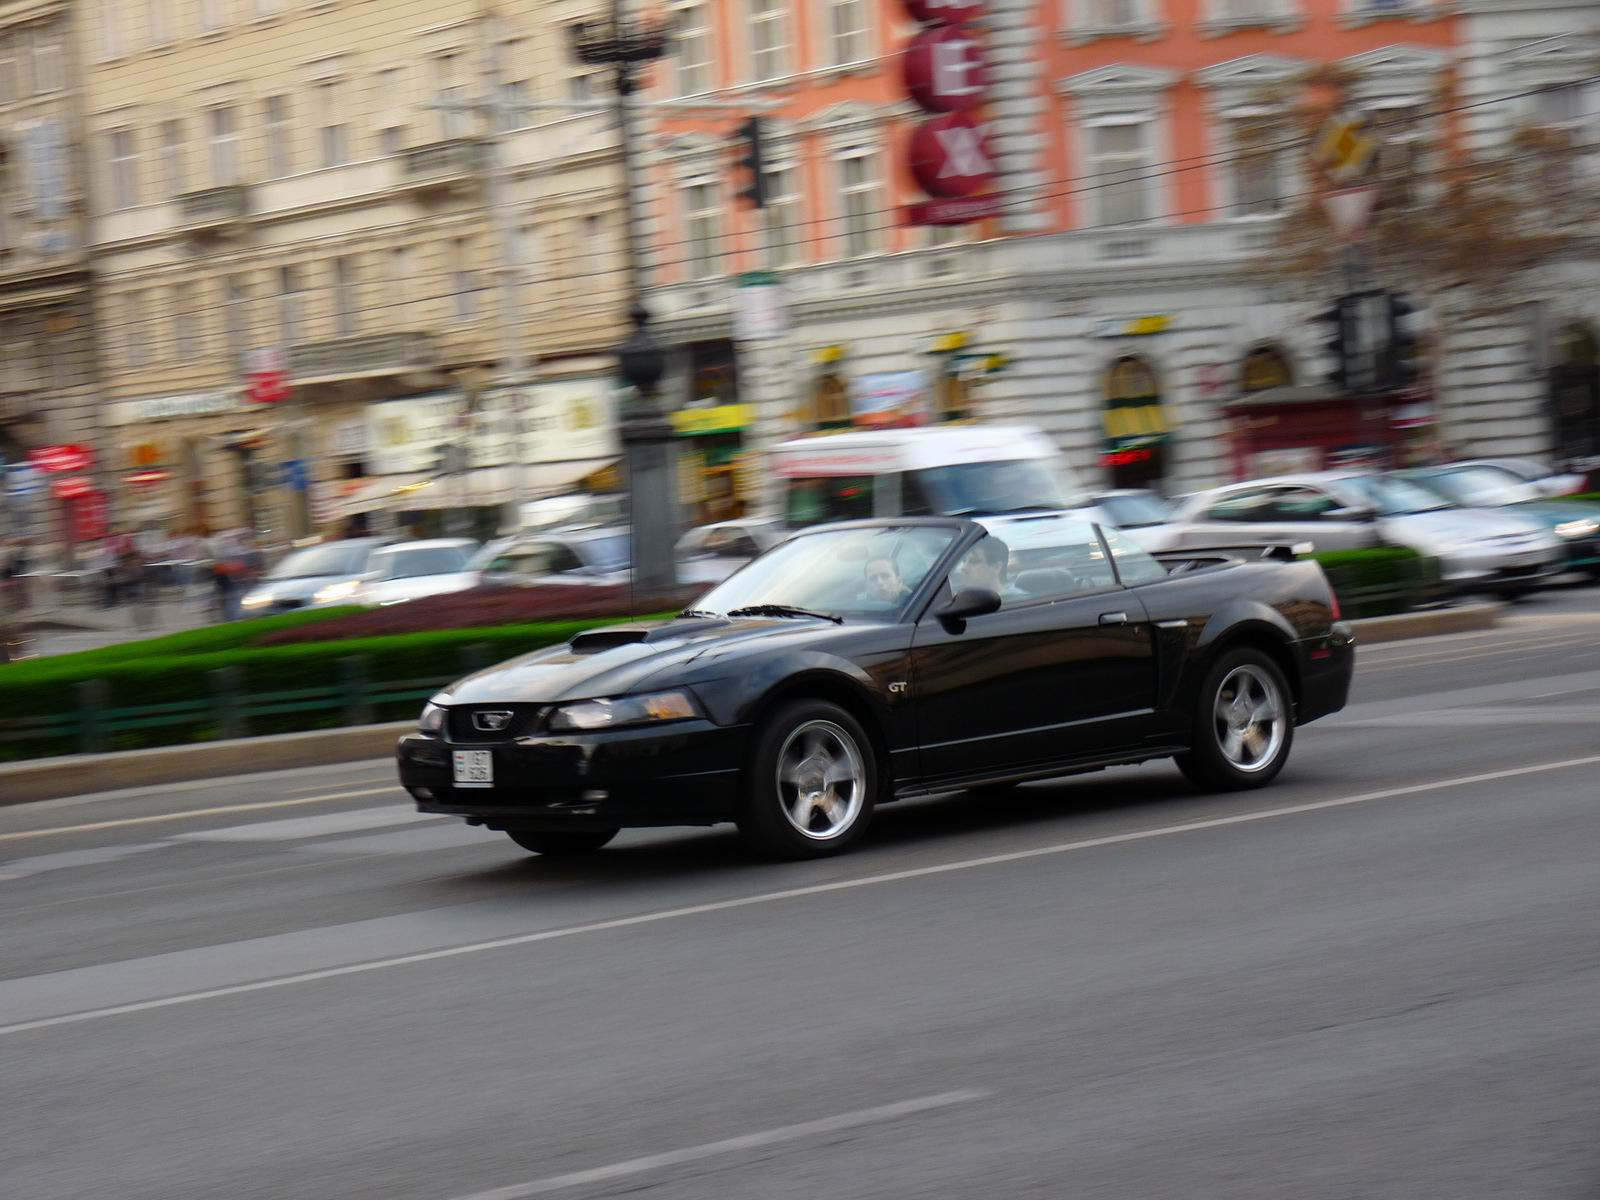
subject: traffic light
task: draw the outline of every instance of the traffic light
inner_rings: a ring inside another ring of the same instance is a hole
[[[749,172],[749,182],[737,192],[739,198],[747,201],[759,209],[765,209],[768,198],[765,164],[763,120],[758,116],[750,116],[739,126],[738,134],[743,150],[736,164],[739,169]]]
[[[1389,349],[1386,366],[1387,383],[1394,387],[1408,386],[1416,382],[1422,373],[1421,332],[1427,316],[1405,294],[1391,293],[1389,308]]]
[[[1340,393],[1347,391],[1350,383],[1348,368],[1349,347],[1347,339],[1345,315],[1347,306],[1344,298],[1340,298],[1327,308],[1320,311],[1313,317],[1314,326],[1321,329],[1317,341],[1323,352],[1332,359],[1333,365],[1327,376],[1328,382]]]

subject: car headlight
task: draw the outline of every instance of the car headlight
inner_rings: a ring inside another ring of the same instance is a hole
[[[335,603],[352,598],[361,589],[361,582],[352,580],[347,580],[325,586],[317,591],[313,598],[315,603],[322,604]]]
[[[1568,539],[1584,538],[1600,531],[1600,522],[1590,518],[1583,518],[1558,524],[1553,531],[1560,537]]]
[[[429,701],[424,707],[419,722],[420,732],[436,735],[442,734],[444,727],[446,710]]]
[[[244,598],[241,602],[241,607],[245,609],[256,609],[269,606],[272,602],[271,597],[264,595],[252,595]]]
[[[688,719],[699,716],[699,710],[692,697],[685,690],[578,702],[560,707],[550,717],[549,728],[555,731],[589,731]]]

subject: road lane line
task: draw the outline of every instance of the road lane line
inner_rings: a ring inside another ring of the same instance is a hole
[[[1554,771],[1600,764],[1600,754],[1416,784],[1366,793],[1057,844],[857,878],[834,881],[581,924],[200,990],[173,996],[69,1013],[0,1026],[1,1036],[129,1014],[497,950],[721,912],[1092,849],[1321,811]]]
[[[1461,653],[1422,663],[1414,662],[1382,662],[1356,667],[1358,674],[1397,670],[1416,670],[1424,666],[1437,665],[1453,665],[1461,662],[1489,657],[1512,655],[1528,658],[1533,658],[1557,654],[1580,654],[1593,653],[1596,649],[1592,641],[1580,641],[1540,647],[1516,647],[1499,650],[1487,650],[1471,653]]]
[[[519,1200],[586,1185],[600,1183],[714,1157],[801,1140],[810,1137],[853,1129],[865,1124],[885,1122],[985,1099],[993,1093],[973,1090],[960,1090],[897,1102],[652,1155],[457,1197],[453,1200]]]
[[[27,840],[43,837],[169,822],[211,816],[284,808],[400,792],[397,782],[389,786],[273,801],[254,802],[110,820],[86,824],[22,831],[0,834],[0,842]]]

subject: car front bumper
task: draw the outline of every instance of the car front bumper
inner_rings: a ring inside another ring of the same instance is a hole
[[[1441,576],[1445,584],[1461,593],[1483,590],[1504,591],[1538,587],[1566,569],[1564,551],[1560,548],[1532,548],[1504,549],[1496,547],[1470,547],[1439,555]]]
[[[741,769],[748,741],[749,727],[721,727],[703,719],[658,726],[577,734],[541,734],[492,743],[451,741],[418,733],[402,736],[396,749],[400,781],[422,812],[465,816],[496,830],[514,826],[548,829],[591,829],[719,823],[735,816]],[[491,751],[495,784],[490,787],[460,787],[453,782],[452,751]]]

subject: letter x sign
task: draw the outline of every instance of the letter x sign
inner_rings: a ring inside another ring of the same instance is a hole
[[[918,183],[929,196],[953,198],[971,196],[992,183],[996,170],[987,128],[963,113],[952,113],[926,122],[914,132],[911,145],[912,169]]]

